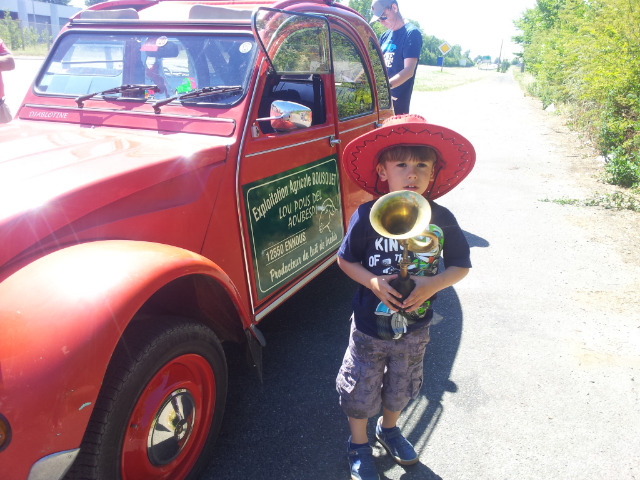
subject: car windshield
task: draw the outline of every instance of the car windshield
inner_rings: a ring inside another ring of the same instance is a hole
[[[167,35],[131,33],[70,32],[59,40],[36,84],[37,92],[47,95],[113,99],[118,100],[156,101],[173,97],[178,101],[181,95],[208,87],[241,86],[221,94],[197,96],[189,100],[189,105],[198,104],[214,107],[224,107],[236,103],[244,95],[256,55],[256,45],[252,36],[219,34]],[[158,87],[154,88],[118,88],[124,85]]]

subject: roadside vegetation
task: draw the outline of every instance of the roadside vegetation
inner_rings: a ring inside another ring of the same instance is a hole
[[[570,127],[582,133],[588,142],[595,147],[605,161],[605,182],[626,188],[626,192],[613,199],[600,200],[600,204],[626,205],[628,209],[638,211],[637,203],[632,198],[640,193],[640,22],[640,2],[636,0],[537,0],[537,7],[527,10],[515,24],[523,33],[514,39],[523,46],[523,58],[528,74],[516,76],[526,91],[540,98],[545,108],[552,105],[568,117]],[[628,202],[621,201],[622,197],[632,199]]]
[[[550,203],[554,203],[560,205],[587,206],[598,206],[606,209],[619,210],[628,210],[636,212],[640,212],[640,200],[631,195],[620,192],[608,193],[601,193],[597,192],[589,198],[581,200],[582,199],[568,198],[550,199],[546,198],[539,201]]]
[[[0,13],[0,36],[14,55],[39,56],[44,56],[48,51],[53,40],[51,35],[47,29],[40,32],[31,27],[21,30],[18,20],[13,20],[8,10]]]

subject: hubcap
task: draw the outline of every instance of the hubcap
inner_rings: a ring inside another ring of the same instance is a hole
[[[171,360],[162,366],[145,387],[137,401],[130,416],[122,446],[121,469],[122,480],[184,480],[195,465],[205,445],[215,410],[216,380],[210,365],[202,356],[195,354],[185,354]]]
[[[187,443],[195,422],[196,412],[195,402],[191,394],[185,389],[178,389],[171,393],[165,400],[158,410],[149,432],[147,444],[147,453],[151,463],[158,466],[168,464],[178,456]]]

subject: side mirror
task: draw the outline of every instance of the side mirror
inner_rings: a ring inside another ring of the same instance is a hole
[[[312,123],[312,114],[311,109],[303,105],[290,101],[276,100],[272,102],[270,110],[270,117],[257,119],[256,122],[265,121],[270,121],[271,127],[276,131],[286,132],[310,127]]]

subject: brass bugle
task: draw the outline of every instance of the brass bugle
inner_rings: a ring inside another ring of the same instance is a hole
[[[400,190],[383,195],[373,205],[370,214],[370,221],[375,231],[384,237],[398,240],[403,249],[402,254],[402,259],[399,263],[400,273],[390,284],[401,294],[403,299],[407,297],[415,286],[414,282],[409,278],[408,267],[410,263],[408,259],[409,242],[415,237],[426,238],[426,232],[432,235],[429,229],[431,217],[431,209],[427,200],[421,195],[412,191]],[[420,247],[421,241],[417,239],[415,247]]]
[[[421,195],[411,191],[401,190],[386,194],[378,199],[371,208],[370,219],[372,226],[377,233],[387,238],[403,240],[422,235],[429,231],[429,227],[431,216],[431,209],[427,200]]]

